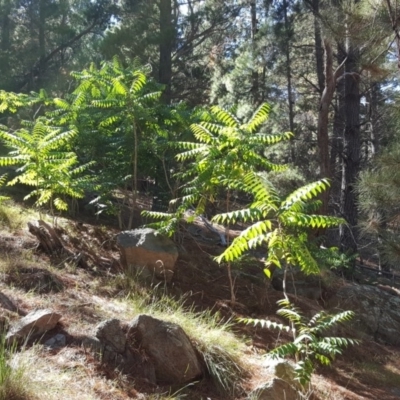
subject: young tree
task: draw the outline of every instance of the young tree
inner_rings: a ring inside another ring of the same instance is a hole
[[[215,106],[210,109],[210,113],[204,113],[202,122],[190,126],[197,142],[177,142],[177,146],[185,151],[177,155],[177,159],[182,162],[193,160],[181,175],[186,182],[184,186],[184,196],[171,202],[180,204],[175,214],[163,213],[145,213],[145,215],[157,218],[166,219],[167,223],[162,225],[165,231],[173,229],[180,220],[186,210],[194,205],[196,215],[202,215],[205,211],[207,204],[214,201],[225,189],[226,209],[229,213],[232,191],[239,188],[244,175],[250,171],[261,169],[266,170],[280,170],[284,167],[270,162],[260,154],[263,148],[291,138],[291,133],[272,135],[259,132],[268,117],[270,107],[264,102],[246,123],[241,123],[233,113]],[[235,298],[231,271],[230,260],[228,260],[228,271],[231,293],[231,301],[235,303]],[[226,244],[229,245],[229,224],[226,233]]]
[[[162,93],[147,80],[148,68],[135,66],[125,68],[118,58],[114,57],[113,61],[104,62],[99,69],[93,64],[87,69],[71,74],[77,80],[78,85],[69,100],[57,98],[53,101],[59,109],[53,114],[56,121],[62,124],[76,124],[81,133],[76,144],[79,149],[80,156],[86,160],[95,161],[98,166],[100,192],[109,195],[113,189],[118,188],[124,193],[124,201],[118,213],[121,218],[122,207],[126,206],[130,209],[128,229],[132,227],[138,192],[138,171],[140,148],[145,141],[150,139],[152,127],[150,122],[155,102]],[[122,229],[122,221],[120,217],[119,222]]]
[[[64,196],[75,198],[83,197],[84,193],[82,184],[85,178],[80,175],[89,165],[79,165],[76,153],[66,150],[68,142],[77,134],[77,130],[73,127],[69,130],[46,125],[44,121],[39,120],[34,123],[30,122],[25,122],[23,127],[11,133],[4,125],[0,129],[0,137],[11,150],[8,157],[0,157],[0,166],[21,165],[17,171],[17,176],[7,184],[11,185],[21,183],[35,188],[23,199],[27,200],[32,197],[36,197],[35,206],[49,205],[52,212],[54,207],[58,210],[67,210],[67,205]]]
[[[241,318],[240,321],[245,323],[291,333],[293,341],[276,347],[268,353],[269,357],[276,359],[287,357],[294,357],[296,362],[295,369],[296,379],[307,393],[308,392],[312,374],[315,369],[315,364],[330,365],[337,354],[342,354],[342,349],[352,345],[359,344],[359,341],[351,338],[327,336],[327,332],[338,324],[349,321],[355,314],[351,311],[345,311],[332,315],[328,314],[323,311],[317,313],[310,319],[306,318],[301,311],[286,298],[277,302],[281,307],[277,312],[278,315],[283,317],[288,320],[289,325],[285,325],[268,320],[249,319]]]

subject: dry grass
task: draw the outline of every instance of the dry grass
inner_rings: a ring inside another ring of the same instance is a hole
[[[5,344],[5,338],[3,335],[0,340],[0,400],[38,400],[39,398],[32,387],[29,375],[29,369],[26,364],[13,362],[16,354],[16,349],[14,348],[8,349]]]
[[[194,399],[232,399],[251,400],[245,393],[250,393],[255,386],[269,378],[263,369],[260,354],[255,354],[248,340],[239,331],[234,319],[222,318],[216,313],[209,310],[198,312],[200,308],[210,307],[224,297],[220,294],[223,279],[216,275],[212,265],[207,270],[203,259],[192,268],[190,263],[184,265],[188,270],[180,271],[193,285],[181,292],[190,294],[171,297],[171,287],[161,283],[157,285],[141,281],[139,276],[128,276],[115,270],[90,270],[59,262],[53,264],[42,253],[33,251],[17,243],[34,240],[23,230],[25,222],[33,220],[33,215],[23,211],[7,210],[8,219],[2,216],[2,210],[0,206],[0,230],[16,238],[0,259],[0,289],[2,293],[13,299],[19,308],[27,312],[36,308],[50,308],[63,314],[59,328],[69,335],[69,344],[60,350],[50,352],[40,345],[35,345],[12,355],[13,374],[19,378],[9,380],[13,384],[23,381],[23,397],[13,397],[10,391],[2,397],[0,392],[0,400],[124,400],[131,398],[155,400]],[[180,389],[158,388],[140,388],[141,394],[133,378],[114,371],[109,371],[79,346],[79,337],[92,334],[94,327],[100,322],[108,318],[117,318],[127,323],[139,313],[145,313],[163,320],[179,324],[189,336],[205,360],[214,384],[210,386],[210,380]],[[308,394],[310,400],[374,399],[371,386],[379,386],[378,397],[386,400],[382,387],[400,388],[400,366],[393,360],[371,360],[366,353],[367,360],[349,360],[352,369],[340,375],[340,368],[324,371],[322,375],[313,377],[314,390]],[[263,303],[261,318],[273,317],[276,292],[266,292],[267,301]],[[190,306],[192,299],[199,299],[213,288],[211,300],[196,308]],[[259,330],[255,331],[266,349],[274,345],[271,337]],[[341,284],[329,275],[324,277],[330,287]],[[87,237],[96,239],[95,230],[90,229]],[[46,285],[38,284],[35,280],[40,274]],[[240,276],[237,285],[248,295],[247,285],[240,287]],[[22,219],[12,223],[14,211]],[[94,246],[97,240],[93,240],[93,251],[100,251]],[[209,386],[202,392],[201,385]],[[356,385],[363,380],[364,386]],[[356,394],[362,388],[362,395]],[[18,386],[13,386],[16,394]],[[229,315],[236,316],[231,310]]]

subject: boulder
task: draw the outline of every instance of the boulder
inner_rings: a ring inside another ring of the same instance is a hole
[[[88,337],[83,338],[82,343],[82,347],[86,350],[84,351],[88,351],[92,352],[96,359],[101,360],[104,352],[104,348],[105,346],[103,342],[97,338],[88,336]]]
[[[178,257],[178,250],[172,240],[160,234],[156,230],[149,228],[143,228],[122,232],[117,235],[117,243],[120,249],[122,265],[128,270],[132,267],[137,269],[140,273],[140,268],[145,268],[148,275],[163,279],[169,282],[172,278],[175,269],[175,265]]]
[[[263,366],[268,374],[272,376],[270,380],[257,387],[253,392],[254,397],[260,400],[279,400],[283,399],[288,400],[295,400],[303,398],[301,395],[302,387],[295,379],[295,370],[293,364],[287,360],[279,359],[266,358],[263,364]]]
[[[0,307],[15,313],[18,313],[18,308],[13,300],[12,300],[7,296],[1,292],[0,293]]]
[[[96,328],[95,333],[96,337],[87,337],[83,339],[82,346],[86,349],[92,352],[96,359],[107,365],[113,369],[116,368],[122,372],[138,378],[143,379],[148,382],[155,385],[156,383],[155,369],[151,361],[142,356],[142,352],[135,346],[135,348],[131,347],[135,343],[128,343],[125,334],[122,329],[120,321],[116,319],[110,319],[99,324]]]
[[[179,384],[192,381],[202,376],[202,367],[195,350],[186,334],[181,327],[175,324],[156,319],[150,316],[142,314],[137,316],[129,325],[129,334],[137,344],[143,350],[153,363],[155,370],[156,379],[158,384]]]
[[[21,341],[28,337],[42,334],[54,328],[60,319],[62,315],[49,310],[46,309],[42,310],[36,310],[28,314],[24,317],[11,326],[6,336],[7,343],[11,343],[15,341]]]
[[[292,385],[300,387],[298,383],[295,379],[296,375],[294,365],[290,362],[286,360],[282,359],[278,359],[266,358],[263,366],[268,370],[266,371],[278,378],[290,383]]]
[[[256,388],[253,392],[252,395],[259,400],[299,400],[303,398],[298,391],[294,388],[287,382],[278,378],[274,378],[269,381]]]
[[[400,345],[400,297],[378,287],[366,285],[349,284],[340,288],[334,296],[329,299],[328,307],[343,310],[351,310],[355,312],[355,316],[351,322],[356,331],[362,336],[372,337],[374,340],[393,345]]]
[[[110,319],[100,323],[96,328],[95,335],[97,338],[105,344],[110,345],[114,351],[118,353],[122,353],[125,351],[126,341],[126,337],[120,326],[120,321],[117,319]]]

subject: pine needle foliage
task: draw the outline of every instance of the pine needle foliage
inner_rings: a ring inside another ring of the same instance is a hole
[[[309,213],[315,206],[316,197],[329,187],[329,182],[323,179],[306,185],[296,190],[282,200],[277,191],[265,175],[249,172],[240,183],[240,189],[253,195],[254,199],[248,208],[218,215],[213,218],[214,222],[226,224],[231,224],[239,221],[252,224],[240,234],[224,252],[217,258],[218,262],[230,262],[239,258],[247,251],[261,246],[265,248],[267,252],[265,273],[270,276],[270,266],[285,267],[289,265],[299,266],[305,274],[319,273],[319,266],[310,248],[308,233],[310,229],[335,227],[345,222],[340,218]]]
[[[275,329],[279,331],[286,331],[292,334],[293,338],[292,342],[278,346],[268,353],[269,357],[276,359],[288,357],[294,357],[296,361],[295,370],[296,378],[301,385],[305,388],[309,383],[316,363],[323,365],[330,365],[337,355],[342,354],[342,350],[350,345],[355,345],[359,343],[357,340],[343,337],[326,336],[326,333],[337,325],[348,321],[352,319],[355,314],[351,311],[345,311],[332,315],[322,311],[317,313],[310,319],[306,318],[299,309],[292,304],[289,300],[285,298],[277,302],[281,308],[276,313],[289,321],[288,325],[281,324],[267,320],[251,319],[241,318],[240,322],[270,329]]]
[[[67,150],[67,144],[78,132],[73,126],[68,130],[47,125],[39,119],[34,123],[25,121],[22,128],[12,132],[4,126],[0,126],[0,138],[11,150],[8,156],[0,157],[0,166],[7,166],[18,165],[22,166],[17,171],[18,175],[7,184],[10,185],[21,183],[35,188],[24,199],[35,197],[37,206],[49,204],[53,211],[53,206],[58,210],[66,210],[68,206],[64,196],[78,198],[83,197],[82,183],[86,179],[80,175],[89,165],[78,165],[78,160],[75,153]]]
[[[360,174],[360,178],[356,188],[359,200],[358,205],[361,216],[361,226],[363,234],[373,239],[378,251],[380,260],[385,267],[390,267],[398,269],[400,258],[400,248],[399,244],[400,232],[400,209],[399,205],[400,185],[400,145],[396,142],[384,150],[376,159],[373,169],[364,171]]]

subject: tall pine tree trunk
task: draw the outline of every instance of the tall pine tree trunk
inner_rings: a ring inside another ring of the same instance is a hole
[[[344,79],[345,83],[344,104],[345,126],[343,138],[342,176],[341,195],[341,213],[349,225],[341,227],[340,236],[340,246],[342,251],[357,252],[358,227],[357,229],[358,217],[355,188],[355,184],[360,171],[360,151],[361,147],[360,132],[360,78],[358,71],[359,52],[357,48],[353,46],[349,39],[346,48],[347,57],[345,63],[345,74]]]
[[[39,29],[38,35],[39,43],[39,58],[40,56],[38,76],[37,77],[39,85],[41,85],[41,80],[45,72],[45,64],[46,66],[45,60],[46,54],[45,31],[46,19],[45,15],[46,11],[46,7],[45,0],[39,0],[39,25],[38,29]]]
[[[322,95],[325,86],[324,63],[324,51],[321,30],[320,21],[318,16],[319,14],[319,4],[320,0],[313,0],[312,7],[313,5],[314,21],[314,41],[315,45],[316,67],[319,93]]]
[[[10,60],[11,38],[11,22],[10,18],[11,10],[11,0],[4,0],[4,1],[0,9],[1,37],[1,42],[0,42],[2,54],[1,53],[0,66],[1,80],[3,84],[2,89],[8,90],[8,86],[9,84],[5,78],[9,75],[10,69]]]
[[[256,50],[256,35],[258,30],[257,23],[257,19],[256,0],[251,0],[250,6],[251,8],[251,39],[253,63],[252,75],[251,79],[252,79],[251,95],[252,99],[252,104],[257,105],[259,101],[259,80]]]
[[[160,12],[160,17],[159,21],[160,31],[159,56],[159,82],[165,85],[165,88],[163,94],[163,99],[166,104],[170,104],[171,100],[171,91],[172,69],[172,55],[174,39],[174,29],[172,21],[172,0],[160,0],[159,8]]]
[[[335,109],[333,121],[333,136],[331,142],[331,155],[330,155],[332,179],[333,179],[332,186],[332,190],[336,193],[340,193],[341,183],[342,157],[343,151],[343,139],[345,123],[344,107],[345,87],[344,75],[337,80],[336,91]],[[337,50],[337,62],[340,66],[344,61],[346,57],[343,51],[342,45],[338,43]]]

